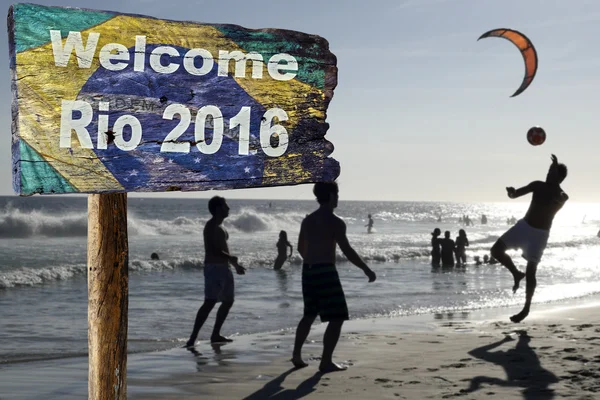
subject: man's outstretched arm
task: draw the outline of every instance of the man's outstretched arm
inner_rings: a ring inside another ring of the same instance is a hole
[[[534,181],[529,184],[525,186],[518,189],[516,189],[513,187],[508,187],[506,188],[508,196],[508,197],[512,199],[517,198],[529,193],[533,192],[538,185],[542,182],[540,181]]]
[[[489,358],[489,351],[507,342],[515,340],[507,334],[503,339],[493,343],[479,347],[468,352],[468,354],[472,356],[480,359],[484,359],[484,360]]]

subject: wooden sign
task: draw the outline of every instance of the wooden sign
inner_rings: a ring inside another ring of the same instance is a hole
[[[219,25],[163,20],[149,17],[75,8],[49,7],[30,4],[16,4],[10,8],[8,19],[13,100],[12,109],[13,186],[16,194],[153,192],[243,188],[288,185],[335,180],[340,173],[339,162],[329,157],[334,146],[324,138],[329,126],[325,121],[327,108],[337,84],[336,57],[328,50],[328,42],[321,37],[293,31],[270,29],[252,30],[232,25]]]

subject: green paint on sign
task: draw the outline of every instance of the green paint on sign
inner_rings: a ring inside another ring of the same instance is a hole
[[[288,53],[292,55],[297,59],[299,67],[296,78],[300,81],[322,90],[325,85],[325,65],[317,58],[310,57],[302,54],[312,54],[318,58],[325,49],[317,43],[307,46],[301,46],[297,40],[288,40],[282,35],[269,32],[263,32],[241,31],[234,27],[222,26],[216,26],[219,30],[233,40],[247,52],[256,52],[264,56],[268,61],[269,55],[280,53]]]
[[[15,33],[16,51],[21,52],[44,44],[50,42],[50,30],[60,30],[63,37],[67,37],[70,31],[82,31],[104,22],[112,18],[116,14],[99,12],[90,12],[89,10],[70,8],[59,9],[31,4],[17,4],[13,6],[16,23]],[[20,21],[26,21],[26,23],[17,23]]]
[[[19,143],[20,147],[21,163],[27,162],[31,165],[27,168],[21,168],[21,192],[26,193],[49,193],[53,192],[64,193],[74,193],[78,191],[70,185],[68,181],[63,178],[54,168],[24,141],[22,139]]]

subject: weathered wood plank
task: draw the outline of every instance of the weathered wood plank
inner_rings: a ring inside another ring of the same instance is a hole
[[[330,52],[328,42],[321,37],[293,31],[273,29],[252,30],[237,26],[163,20],[149,17],[83,9],[18,4],[11,7],[8,17],[13,98],[13,188],[18,194],[148,192],[179,190],[188,191],[289,185],[335,180],[340,172],[339,162],[330,157],[334,146],[324,138],[330,125],[326,123],[327,109],[337,83],[336,57]]]
[[[127,223],[127,193],[115,193],[113,194],[93,194],[88,196],[88,342],[89,354],[88,399],[93,400],[101,400],[110,399],[123,400],[127,398],[126,394],[128,311],[128,246]]]

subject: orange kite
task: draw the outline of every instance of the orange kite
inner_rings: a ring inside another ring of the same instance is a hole
[[[530,85],[534,78],[538,67],[538,60],[537,53],[531,41],[523,34],[515,30],[504,28],[491,30],[481,35],[478,40],[489,37],[498,37],[505,38],[518,47],[523,57],[525,65],[525,76],[520,86],[511,97],[515,97],[521,93]]]

